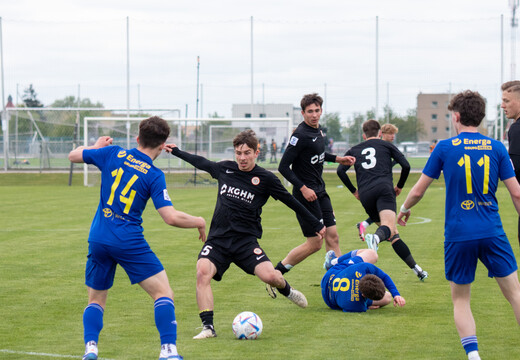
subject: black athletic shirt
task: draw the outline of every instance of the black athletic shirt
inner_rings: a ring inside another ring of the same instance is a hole
[[[402,189],[410,172],[410,166],[404,155],[391,143],[378,139],[370,139],[359,144],[348,150],[344,155],[350,155],[355,157],[356,161],[354,165],[356,173],[358,187],[360,192],[365,191],[384,183],[389,183],[393,185],[393,177],[392,173],[393,159],[402,167],[400,178],[396,186]],[[338,175],[345,185],[351,192],[355,192],[356,189],[351,182],[346,172],[351,166],[339,165],[337,171]]]
[[[279,172],[289,181],[293,184],[295,190],[299,190],[304,185],[314,190],[317,195],[321,193],[325,192],[325,184],[322,177],[324,161],[335,162],[336,156],[325,152],[325,138],[320,126],[317,128],[313,128],[302,121],[293,133],[291,137],[288,145],[283,155],[278,168]]]
[[[172,148],[172,154],[186,161],[199,169],[206,171],[214,178],[218,180],[218,195],[208,237],[227,237],[231,234],[242,233],[261,238],[262,234],[261,218],[262,208],[270,196],[282,202],[309,222],[315,228],[317,232],[323,228],[323,224],[292,196],[273,173],[257,165],[249,172],[239,170],[238,165],[235,161],[229,161],[213,162],[203,157],[185,152],[177,148]],[[279,219],[282,224],[283,219]]]
[[[509,149],[508,151],[510,155],[520,155],[520,121],[517,119],[516,121],[512,123],[508,131],[508,135]]]

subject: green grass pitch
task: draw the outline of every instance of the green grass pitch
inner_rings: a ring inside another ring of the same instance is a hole
[[[200,325],[195,297],[195,262],[201,246],[196,230],[172,228],[164,224],[150,202],[143,218],[146,238],[165,266],[175,295],[179,352],[187,359],[465,359],[453,321],[449,285],[444,277],[443,254],[444,183],[436,180],[419,205],[413,209],[411,224],[399,231],[418,263],[429,272],[429,278],[422,284],[393,251],[389,243],[380,245],[378,266],[390,274],[407,303],[404,308],[389,307],[360,314],[350,314],[328,309],[321,298],[320,287],[324,249],[294,268],[285,278],[308,297],[309,308],[300,309],[283,297],[271,300],[259,279],[245,274],[233,264],[221,282],[213,282],[217,339],[191,340]],[[84,277],[88,230],[98,202],[99,189],[82,187],[82,176],[75,173],[72,187],[67,186],[68,174],[0,174],[0,359],[19,359],[81,358],[84,349],[82,333],[82,314],[87,298]],[[114,286],[110,291],[99,343],[101,359],[157,359],[159,352],[159,339],[154,325],[152,301],[138,285],[131,286],[124,271],[118,269]],[[496,283],[480,263],[472,293],[472,306],[477,325],[481,356],[486,359],[519,359],[518,328],[511,308],[500,292]],[[290,249],[302,242],[303,238],[292,211],[279,202],[270,199],[262,213],[264,237],[259,241],[274,264],[282,259]],[[357,238],[355,224],[366,217],[359,203],[340,183],[334,172],[324,175],[336,214],[342,251],[365,247]],[[175,208],[206,218],[209,227],[217,192],[216,187],[169,188]],[[262,337],[253,341],[235,341],[231,328],[232,319],[241,311],[253,311],[261,317],[264,327]],[[501,185],[497,194],[503,223],[517,257],[519,248],[516,238],[517,217],[505,187]],[[399,207],[419,174],[412,174],[398,202]]]

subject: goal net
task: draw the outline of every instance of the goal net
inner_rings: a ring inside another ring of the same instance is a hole
[[[234,158],[234,150],[232,144],[233,138],[241,131],[248,129],[255,131],[260,143],[260,154],[256,162],[261,166],[275,168],[277,164],[271,161],[271,142],[276,143],[276,158],[279,160],[293,129],[292,118],[171,118],[163,117],[170,125],[170,136],[166,143],[175,143],[180,149],[203,156],[214,161]],[[86,146],[94,144],[99,136],[111,136],[114,144],[127,149],[137,147],[138,125],[145,117],[84,117],[84,135],[83,142]],[[165,173],[167,184],[175,187],[213,185],[217,182],[208,174],[175,157],[163,152],[153,163]],[[95,166],[85,164],[83,168],[84,172],[84,186],[92,186],[100,184],[100,172]]]

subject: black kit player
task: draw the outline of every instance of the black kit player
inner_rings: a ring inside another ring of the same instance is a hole
[[[352,156],[338,156],[325,152],[326,140],[319,122],[322,112],[323,100],[317,93],[305,95],[301,101],[302,114],[304,121],[300,123],[292,135],[280,162],[278,170],[293,186],[293,195],[299,201],[326,226],[325,241],[327,251],[332,250],[340,256],[339,237],[336,227],[336,221],[331,202],[325,188],[325,183],[322,177],[324,161],[352,165],[355,160]],[[284,274],[297,264],[322,248],[323,239],[315,235],[315,231],[306,220],[297,213],[297,217],[304,236],[308,239],[304,243],[292,249],[284,259],[277,264],[276,269]],[[268,288],[269,294],[274,298],[275,293]]]
[[[218,180],[218,196],[207,240],[199,254],[197,264],[197,276],[196,295],[203,329],[194,339],[212,338],[216,336],[213,323],[214,305],[211,280],[220,281],[232,262],[249,274],[255,275],[268,285],[277,288],[279,292],[300,307],[307,307],[307,301],[304,295],[290,286],[280,272],[276,270],[258,242],[262,235],[261,216],[263,206],[270,197],[281,201],[303,218],[313,230],[315,235],[321,238],[325,233],[324,225],[289,193],[273,173],[255,164],[256,159],[259,153],[257,135],[251,130],[245,130],[238,134],[233,141],[236,161],[226,161],[214,162],[202,157],[182,151],[172,144],[166,146],[172,154],[186,161],[199,169],[206,171],[214,178]]]
[[[377,251],[380,241],[390,241],[395,252],[415,273],[421,281],[426,279],[428,275],[415,261],[406,243],[401,239],[396,226],[396,197],[401,193],[410,171],[410,166],[404,155],[391,143],[381,139],[381,126],[377,120],[367,120],[362,126],[364,141],[348,150],[345,155],[356,157],[355,168],[358,189],[356,189],[346,173],[350,166],[340,165],[337,170],[337,174],[345,185],[362,204],[366,212],[379,226],[374,234],[366,234],[365,239],[369,248]],[[395,188],[393,184],[392,163],[394,159],[402,168],[399,180]]]

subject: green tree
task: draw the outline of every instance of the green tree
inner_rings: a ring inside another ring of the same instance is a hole
[[[104,108],[103,104],[99,102],[94,103],[88,98],[81,99],[78,105],[78,100],[73,96],[66,96],[65,98],[56,100],[51,104],[51,107],[62,108],[74,108],[78,107],[87,108]]]
[[[326,133],[328,138],[331,138],[335,141],[341,141],[344,139],[342,133],[342,127],[340,122],[339,113],[336,112],[332,113],[328,113],[324,115],[321,119],[322,122],[327,129]]]
[[[417,117],[416,109],[409,109],[405,117],[398,116],[394,116],[390,118],[390,123],[391,123],[398,127],[399,130],[396,136],[397,142],[410,141],[417,142],[420,135],[424,133],[424,130],[422,126]]]
[[[37,98],[37,94],[31,83],[28,88],[24,89],[24,94],[22,98],[24,102],[27,107],[43,107],[43,105]]]
[[[347,140],[350,145],[359,143],[363,141],[362,132],[362,125],[367,119],[372,119],[376,116],[373,109],[368,111],[364,114],[359,113],[355,113],[353,118],[349,122],[349,126],[344,130]]]

